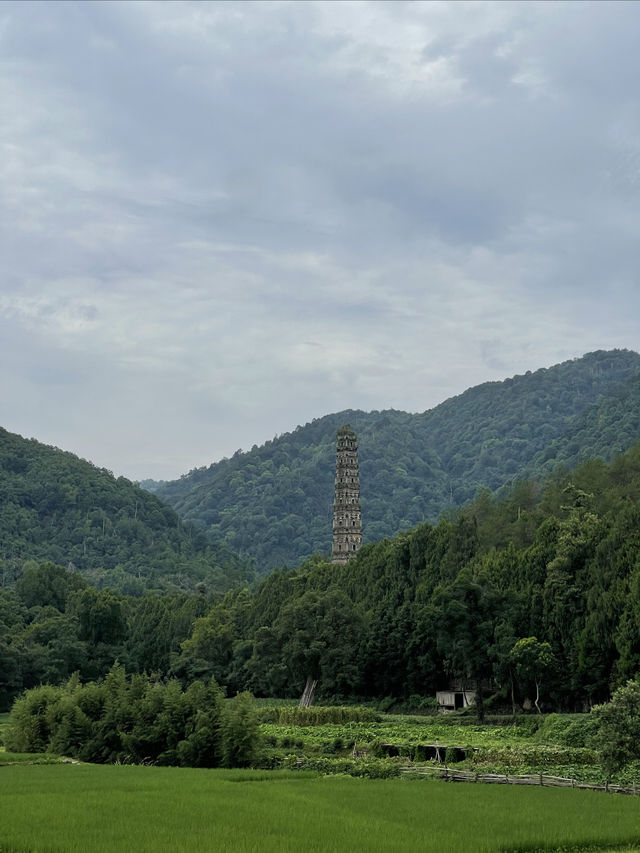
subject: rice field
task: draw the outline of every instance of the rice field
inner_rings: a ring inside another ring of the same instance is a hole
[[[0,767],[0,853],[120,853],[126,849],[138,853],[194,853],[227,851],[271,853],[354,851],[481,853],[599,849],[637,849],[640,845],[640,798],[601,794],[588,791],[453,784],[431,781],[357,779],[340,776],[323,777],[305,773],[262,771],[228,771],[130,766],[44,765]]]

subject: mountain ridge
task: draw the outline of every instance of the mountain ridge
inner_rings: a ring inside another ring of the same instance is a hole
[[[393,409],[370,412],[347,410],[317,418],[248,451],[237,451],[232,457],[198,469],[160,486],[155,493],[184,517],[225,540],[234,550],[256,559],[258,572],[267,572],[279,565],[295,565],[316,552],[327,553],[330,547],[335,431],[347,421],[358,432],[365,542],[376,541],[467,502],[482,488],[497,489],[524,474],[548,474],[556,460],[571,465],[581,460],[568,447],[582,429],[603,459],[627,448],[640,434],[640,354],[627,350],[597,351],[552,366],[499,381],[484,382],[422,413],[412,414]],[[623,440],[606,443],[598,436],[608,429],[615,440],[615,399],[633,403]],[[609,421],[604,425],[596,423],[604,412]]]

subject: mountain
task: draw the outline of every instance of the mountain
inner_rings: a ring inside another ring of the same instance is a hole
[[[640,441],[609,464],[592,459],[570,472],[557,473],[545,483],[520,480],[499,496],[484,492],[463,508],[432,525],[426,522],[393,538],[365,545],[345,567],[313,558],[295,569],[274,571],[250,591],[232,591],[194,624],[191,637],[183,643],[175,671],[215,677],[233,693],[249,689],[259,696],[299,696],[309,676],[318,680],[318,691],[325,698],[410,698],[415,707],[451,679],[499,686],[498,707],[539,694],[550,709],[578,710],[608,699],[612,689],[637,676],[640,666]]]
[[[276,570],[249,588],[237,586],[222,597],[175,591],[134,597],[90,586],[78,573],[50,563],[25,569],[15,584],[0,588],[0,713],[24,689],[43,684],[66,684],[75,672],[85,681],[105,677],[116,660],[130,673],[154,673],[154,680],[179,677],[185,686],[193,680],[215,678],[231,696],[248,689],[260,696],[299,696],[309,676],[319,679],[318,692],[325,700],[383,699],[385,709],[395,699],[409,700],[414,707],[432,707],[434,692],[451,678],[499,684],[498,708],[539,695],[549,710],[585,708],[609,698],[609,691],[640,672],[640,441],[608,464],[592,459],[570,472],[556,473],[545,482],[520,480],[499,496],[484,490],[475,500],[432,525],[427,521],[393,538],[365,545],[347,565],[329,564],[316,557],[289,571]]]
[[[241,564],[224,544],[214,546],[206,535],[181,519],[170,507],[153,495],[122,477],[116,479],[109,471],[98,468],[72,454],[0,429],[0,571],[3,584],[16,578],[25,560],[50,561],[74,568],[94,584],[112,586],[133,594],[148,589],[178,588],[187,589],[202,581],[208,588],[220,591],[246,577]]]
[[[499,382],[487,382],[416,415],[394,410],[366,412],[349,410],[325,416],[274,439],[160,486],[155,493],[181,516],[227,542],[237,552],[255,558],[260,574],[282,565],[296,565],[313,553],[330,551],[336,429],[348,422],[358,433],[364,542],[373,542],[428,519],[434,520],[445,510],[464,504],[483,488],[498,489],[526,472],[531,475],[546,473],[560,462],[569,466],[592,454],[608,459],[640,437],[640,354],[626,350],[596,351],[564,363]]]

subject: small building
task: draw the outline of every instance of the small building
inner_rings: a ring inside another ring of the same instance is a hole
[[[476,702],[476,694],[478,686],[478,682],[473,679],[466,680],[452,679],[445,684],[440,690],[436,691],[436,698],[438,706],[438,711],[445,713],[464,709],[465,708],[475,706]],[[496,687],[488,680],[482,680],[479,685],[483,695],[489,695]]]
[[[439,711],[444,713],[463,709],[475,705],[475,690],[448,690],[436,691],[436,698]]]

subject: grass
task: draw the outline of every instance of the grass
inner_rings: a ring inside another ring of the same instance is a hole
[[[586,848],[597,844],[601,849],[640,844],[640,799],[582,791],[452,784],[431,781],[371,780],[260,771],[219,771],[121,766],[59,765],[3,767],[0,771],[0,852],[5,853],[120,853],[123,849],[144,853],[201,853],[205,851],[279,853],[357,851],[479,853]]]

